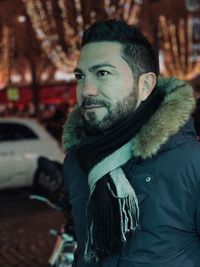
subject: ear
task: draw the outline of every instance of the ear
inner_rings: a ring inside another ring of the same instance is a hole
[[[150,95],[156,84],[156,77],[155,73],[151,72],[146,73],[142,74],[139,77],[138,85],[139,91],[139,99],[141,102],[147,99],[149,95]]]

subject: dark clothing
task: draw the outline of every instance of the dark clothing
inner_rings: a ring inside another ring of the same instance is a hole
[[[195,111],[193,115],[195,128],[197,133],[197,136],[200,137],[200,98],[197,100],[196,107]]]
[[[85,263],[82,261],[86,237],[86,206],[89,195],[89,188],[86,175],[81,169],[76,157],[76,146],[69,150],[64,163],[64,173],[65,181],[70,193],[70,202],[72,206],[75,225],[75,229],[78,241],[78,246],[73,267],[183,267],[200,267],[200,157],[200,145],[196,140],[196,135],[192,120],[188,119],[175,133],[170,132],[165,140],[161,142],[156,151],[152,152],[151,157],[143,157],[133,164],[132,159],[122,167],[135,191],[139,202],[140,214],[140,228],[135,234],[134,238],[130,237],[119,255],[108,257],[104,260],[97,263]],[[154,137],[159,142],[159,126],[163,123],[162,128],[165,128],[165,133],[173,122],[168,120],[170,118],[173,120],[173,116],[168,118],[165,123],[160,121],[162,115],[155,123],[155,127],[150,129],[154,132],[154,136],[150,136],[152,132],[150,130],[147,138],[153,138],[147,141],[149,146]],[[174,113],[175,120],[178,120],[177,114]],[[157,142],[152,147],[156,148]],[[145,142],[140,143],[145,146]],[[140,155],[144,155],[143,151]]]

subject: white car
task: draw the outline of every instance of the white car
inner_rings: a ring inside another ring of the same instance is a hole
[[[62,163],[64,158],[64,154],[61,149],[57,141],[34,119],[14,118],[0,118],[0,189],[4,189],[17,187],[30,186],[34,185],[40,187],[44,186],[51,191],[56,191],[62,182]]]

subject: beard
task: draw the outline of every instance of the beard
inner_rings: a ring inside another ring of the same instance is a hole
[[[124,98],[113,106],[108,101],[95,99],[91,98],[84,99],[84,100],[80,108],[80,110],[84,123],[85,129],[89,132],[93,133],[105,130],[110,128],[114,126],[119,123],[130,114],[136,110],[138,101],[138,92],[137,88],[134,88],[129,95]],[[107,109],[107,112],[105,116],[101,119],[100,120],[95,112],[88,112],[87,117],[87,121],[84,115],[84,106],[86,105],[100,105]]]

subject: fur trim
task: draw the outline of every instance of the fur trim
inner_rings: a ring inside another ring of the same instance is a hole
[[[195,99],[193,96],[193,91],[191,87],[183,81],[172,78],[162,79],[158,82],[158,86],[163,90],[167,90],[166,95],[163,102],[160,107],[152,117],[147,124],[143,127],[139,133],[134,139],[133,151],[135,156],[140,156],[145,159],[154,155],[160,150],[161,145],[165,144],[170,137],[171,136],[178,132],[180,128],[184,126],[189,119],[191,114],[195,107]]]
[[[64,151],[66,151],[71,147],[75,145],[78,145],[80,142],[85,136],[83,127],[83,123],[77,104],[69,114],[68,118],[63,127],[62,144]]]
[[[170,137],[171,136],[178,132],[180,128],[184,126],[189,119],[195,107],[195,99],[193,95],[192,87],[185,82],[174,78],[159,78],[157,85],[159,88],[165,92],[165,97],[160,107],[151,118],[146,125],[144,125],[138,134],[133,139],[133,153],[135,156],[139,156],[145,159],[154,155],[159,151],[161,145],[165,144]],[[65,152],[71,147],[80,143],[81,140],[85,137],[83,127],[83,122],[81,118],[80,114],[77,105],[70,114],[68,119],[64,126],[63,139],[63,145]]]

